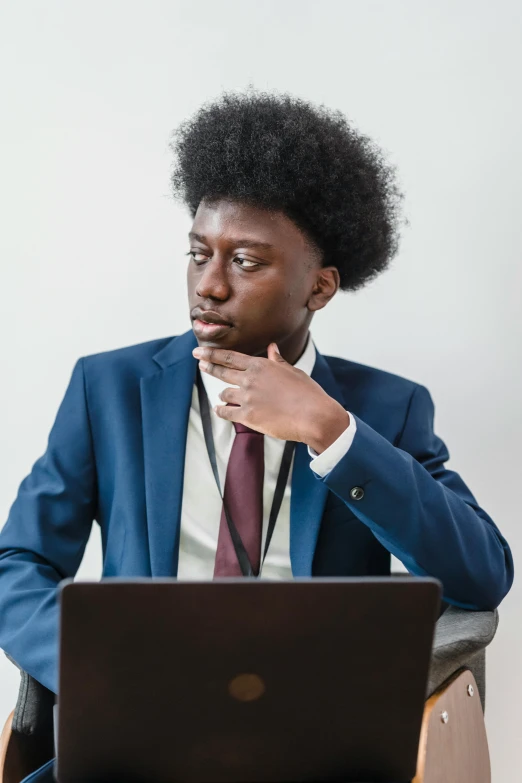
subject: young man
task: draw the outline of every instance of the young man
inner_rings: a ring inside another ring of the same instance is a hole
[[[194,218],[189,237],[188,294],[192,329],[183,334],[78,359],[49,438],[48,448],[21,485],[0,538],[0,646],[24,669],[53,691],[57,692],[57,585],[77,572],[94,519],[101,527],[105,576],[208,578],[239,574],[270,577],[389,574],[391,552],[415,575],[433,575],[443,582],[445,602],[472,609],[494,609],[508,592],[514,573],[509,545],[457,473],[445,469],[447,447],[433,432],[433,404],[426,388],[396,375],[317,352],[309,331],[314,312],[325,307],[339,289],[354,291],[385,268],[396,250],[399,195],[391,169],[371,141],[355,131],[341,115],[286,96],[249,93],[224,95],[181,126],[174,140],[174,193],[185,200]]]

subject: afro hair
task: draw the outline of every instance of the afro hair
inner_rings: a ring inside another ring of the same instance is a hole
[[[385,269],[397,251],[401,194],[396,183],[394,167],[387,162],[378,146],[370,139],[353,128],[342,113],[284,94],[259,92],[251,88],[243,93],[224,92],[217,100],[205,104],[174,132],[171,143],[174,159],[172,182],[174,196],[187,205],[193,218],[201,201],[212,202],[225,198],[283,212],[295,223],[320,254],[322,266],[336,266],[340,275],[340,288],[345,291],[358,289]]]

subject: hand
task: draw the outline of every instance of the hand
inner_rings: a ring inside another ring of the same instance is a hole
[[[241,423],[257,431],[275,438],[306,443],[320,453],[336,440],[349,424],[349,414],[337,401],[332,398],[307,374],[291,365],[281,356],[275,343],[270,343],[267,352],[268,358],[255,357],[224,349],[199,347],[193,350],[193,355],[200,360],[200,369],[240,388],[225,388],[219,398],[232,406],[218,405],[213,409],[220,418]]]

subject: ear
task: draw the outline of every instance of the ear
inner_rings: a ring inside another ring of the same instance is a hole
[[[267,356],[269,360],[275,361],[281,363],[286,363],[285,359],[281,355],[278,348],[277,344],[274,342],[269,344],[267,351]]]

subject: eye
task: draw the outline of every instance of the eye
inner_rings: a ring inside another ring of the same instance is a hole
[[[241,257],[236,257],[234,260],[243,262],[250,266],[241,266],[241,268],[250,268],[258,266],[260,266],[261,265],[257,263]]]
[[[186,255],[192,257],[196,263],[200,262],[205,259],[209,257],[207,255],[206,257],[203,253],[199,253],[196,251],[189,251]],[[202,257],[199,259],[196,257],[198,256]]]
[[[243,263],[239,264],[240,268],[249,269],[254,267],[261,266],[261,264],[254,262],[242,257],[237,256],[233,259]],[[200,264],[204,262],[204,261],[210,257],[203,253],[199,253],[191,250],[184,254],[192,257],[196,264]]]

